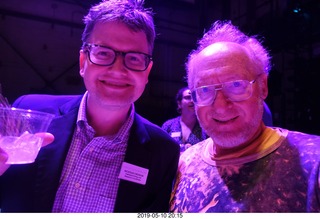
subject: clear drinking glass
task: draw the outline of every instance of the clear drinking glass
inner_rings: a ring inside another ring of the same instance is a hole
[[[43,142],[43,138],[34,134],[37,133],[46,132],[54,116],[53,114],[38,111],[14,108],[12,107],[0,107],[0,148],[5,151],[8,155],[8,159],[7,164],[21,164],[30,163],[34,162],[37,156]]]

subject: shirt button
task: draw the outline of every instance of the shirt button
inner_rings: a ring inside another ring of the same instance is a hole
[[[75,183],[75,188],[80,188],[80,183]]]

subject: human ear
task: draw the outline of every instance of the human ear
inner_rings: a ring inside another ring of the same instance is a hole
[[[80,70],[79,72],[82,78],[84,75],[84,68],[86,59],[86,55],[84,51],[82,50],[80,50],[79,60],[79,64]]]
[[[268,78],[267,74],[262,74],[260,80],[261,98],[265,100],[267,98],[268,94]]]

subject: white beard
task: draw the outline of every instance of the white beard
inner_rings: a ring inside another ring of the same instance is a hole
[[[257,113],[255,113],[251,121],[252,122],[245,123],[243,127],[245,127],[238,132],[232,132],[220,134],[215,133],[215,134],[210,130],[206,130],[209,135],[212,139],[214,143],[215,144],[221,146],[219,147],[228,148],[233,148],[240,145],[244,144],[246,142],[255,134],[259,127],[261,123],[263,111],[263,100],[261,100],[259,104],[259,108]]]

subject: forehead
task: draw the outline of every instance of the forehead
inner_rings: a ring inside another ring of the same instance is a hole
[[[189,94],[191,93],[189,89],[185,90],[184,90],[182,95],[185,96],[191,95]]]
[[[246,79],[250,78],[255,75],[252,61],[250,59],[250,54],[244,47],[234,43],[216,43],[207,47],[203,50],[195,57],[194,62],[194,75],[196,81],[201,80],[209,82],[211,79],[215,82],[236,79]]]
[[[148,52],[148,43],[147,38],[145,33],[141,31],[134,31],[125,24],[121,22],[117,21],[111,21],[109,22],[100,23],[95,24],[94,28],[91,35],[90,34],[90,39],[91,43],[99,44],[111,47],[114,49],[122,50],[130,50],[135,51]]]

